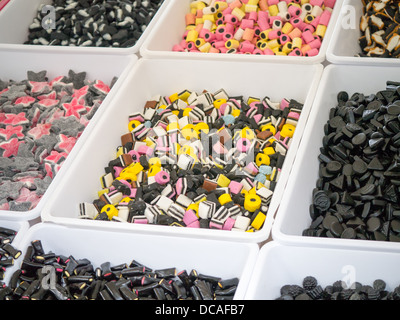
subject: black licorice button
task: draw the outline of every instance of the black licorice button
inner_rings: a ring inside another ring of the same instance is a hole
[[[352,163],[353,170],[357,175],[361,175],[365,174],[367,170],[368,170],[367,165],[364,161],[360,160],[357,160]]]
[[[346,239],[355,239],[356,237],[356,231],[352,228],[346,228],[346,230],[345,228],[341,234],[341,238]]]
[[[381,227],[381,220],[377,217],[372,217],[367,220],[367,225],[368,231],[373,232],[374,232],[380,229]]]

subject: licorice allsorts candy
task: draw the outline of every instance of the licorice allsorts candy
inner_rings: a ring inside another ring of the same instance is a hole
[[[177,92],[169,96],[156,95],[148,100],[145,104],[143,113],[138,112],[128,116],[128,133],[121,135],[121,145],[116,147],[116,156],[109,163],[100,179],[99,199],[95,199],[92,204],[80,203],[80,218],[85,219],[92,217],[97,220],[110,220],[115,222],[142,223],[165,225],[180,227],[216,229],[254,232],[262,228],[275,187],[303,107],[297,100],[283,98],[278,102],[271,101],[268,97],[260,98],[253,96],[246,98],[240,95],[232,96],[222,89],[213,93],[206,90],[200,93],[188,90]],[[146,123],[156,116],[160,116],[154,124],[143,131]],[[113,214],[106,216],[103,207],[113,205]],[[231,116],[230,121],[225,121],[227,116]],[[268,135],[259,135],[265,131]],[[92,213],[94,209],[99,213]]]

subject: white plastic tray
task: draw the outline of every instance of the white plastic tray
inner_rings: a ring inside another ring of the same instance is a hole
[[[309,64],[322,63],[325,59],[327,47],[332,35],[333,29],[340,11],[343,0],[337,0],[320,50],[319,54],[313,57],[273,56],[238,54],[202,53],[190,52],[192,53],[180,52],[173,52],[172,49],[174,45],[179,43],[186,28],[185,23],[185,16],[189,11],[189,6],[192,0],[171,0],[168,6],[163,13],[158,22],[144,42],[140,52],[141,56],[148,58],[166,58],[189,59],[196,59],[232,61],[261,62],[289,63],[302,64]]]
[[[337,247],[358,248],[380,250],[400,250],[400,244],[382,241],[322,238],[316,237],[302,237],[302,231],[310,226],[311,220],[308,210],[312,200],[312,191],[316,186],[318,176],[319,164],[318,157],[324,134],[324,126],[329,118],[329,110],[337,105],[337,94],[343,90],[351,94],[358,92],[368,95],[385,89],[387,80],[400,80],[400,68],[396,67],[329,65],[324,71],[302,140],[287,185],[285,196],[280,204],[272,230],[272,238],[281,243],[294,245],[298,244],[317,247]]]
[[[139,39],[134,46],[126,48],[105,48],[89,47],[57,46],[29,45],[22,44],[28,39],[29,27],[36,15],[38,9],[41,4],[46,5],[50,5],[54,2],[51,0],[12,0],[0,13],[0,30],[3,30],[0,34],[0,50],[4,49],[8,49],[37,52],[68,53],[68,52],[79,53],[89,53],[93,55],[98,54],[115,54],[119,55],[128,54],[135,54],[139,53],[140,48],[146,38],[152,29],[156,24],[165,7],[170,0],[165,0]]]
[[[361,35],[359,27],[362,14],[363,5],[361,0],[346,0],[343,4],[342,9],[333,32],[332,37],[326,52],[326,58],[329,62],[337,64],[365,65],[388,66],[400,66],[400,59],[396,58],[357,57],[354,55],[358,55],[361,51],[358,40]]]
[[[39,223],[29,229],[18,247],[23,253],[6,275],[4,283],[8,283],[9,279],[13,272],[19,268],[27,248],[33,240],[41,240],[45,252],[51,251],[57,254],[68,256],[72,255],[77,259],[88,258],[95,268],[108,261],[113,265],[118,265],[124,263],[130,263],[133,259],[153,269],[160,269],[174,267],[179,271],[187,270],[189,273],[193,268],[199,273],[227,279],[237,277],[239,282],[234,299],[243,300],[258,255],[259,249],[256,244],[248,244],[242,243],[236,244],[212,240],[182,239],[175,237],[148,235],[140,235],[132,233],[117,233],[113,232],[87,229],[74,228],[48,223]]]
[[[0,79],[7,80],[12,79],[16,81],[26,80],[27,76],[27,71],[33,71],[38,72],[43,70],[47,70],[47,75],[49,79],[62,75],[68,76],[68,71],[72,70],[76,72],[87,72],[87,80],[101,80],[107,84],[110,84],[114,76],[120,77],[110,92],[105,99],[73,148],[65,162],[36,207],[29,211],[21,212],[4,210],[0,210],[0,219],[13,220],[32,220],[39,217],[44,204],[51,194],[51,190],[55,188],[63,173],[66,172],[69,165],[78,153],[85,139],[90,136],[90,133],[93,128],[92,124],[108,107],[113,98],[129,72],[138,59],[135,55],[130,56],[98,55],[94,56],[89,54],[68,54],[62,53],[55,55],[51,53],[33,53],[9,50],[0,50]]]
[[[323,69],[322,65],[314,65],[310,66],[257,63],[252,64],[215,61],[205,61],[175,60],[141,59],[137,63],[110,106],[96,124],[81,151],[63,179],[46,207],[42,211],[42,221],[50,221],[62,224],[77,226],[88,226],[100,229],[128,230],[138,232],[145,232],[169,235],[178,235],[224,239],[228,240],[261,242],[268,238],[276,210],[284,193],[286,181],[289,175],[319,81]],[[79,202],[91,202],[98,197],[97,192],[101,189],[100,178],[104,173],[104,166],[115,156],[114,150],[120,143],[120,138],[127,130],[128,116],[135,112],[142,112],[145,102],[157,94],[167,95],[187,89],[199,92],[206,90],[214,92],[223,88],[232,96],[237,95],[264,97],[268,95],[272,101],[279,101],[285,97],[294,99],[305,104],[303,110],[272,199],[267,218],[262,229],[254,233],[217,230],[185,228],[177,228],[155,225],[148,225],[103,221],[85,220],[79,219]],[[246,78],[247,74],[256,74],[255,81],[237,81]],[[213,76],[219,79],[213,81]]]
[[[380,279],[385,280],[387,291],[393,291],[400,283],[400,276],[398,270],[398,266],[400,262],[400,252],[387,252],[325,248],[316,248],[300,246],[285,246],[273,241],[261,248],[253,274],[246,293],[245,300],[274,300],[280,296],[280,288],[285,285],[302,285],[303,279],[308,276],[314,276],[323,289],[337,281],[344,281],[348,287],[356,281],[364,285],[372,285],[375,280]]]

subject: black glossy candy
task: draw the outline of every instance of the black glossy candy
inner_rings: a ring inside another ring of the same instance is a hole
[[[51,252],[45,255],[41,240],[34,240],[26,251],[21,268],[15,271],[8,285],[0,288],[0,300],[46,300],[50,299],[65,300],[176,300],[186,299],[205,300],[232,300],[236,292],[239,281],[239,278],[225,279],[209,275],[200,274],[193,268],[189,275],[185,270],[178,273],[176,267],[153,270],[134,260],[129,264],[124,263],[117,265],[112,265],[108,260],[95,269],[88,259],[77,259],[72,256],[64,257]],[[56,270],[55,283],[49,282],[50,289],[45,286],[42,280],[45,275],[49,275],[49,269]],[[55,260],[35,259],[39,256],[54,256]]]
[[[399,200],[400,186],[400,82],[388,81],[385,89],[373,94],[354,93],[351,97],[346,91],[339,92],[337,96],[337,106],[329,110],[329,118],[324,127],[324,135],[318,159],[320,161],[319,178],[312,193],[312,204],[310,208],[311,224],[303,233],[304,236],[335,237],[339,238],[387,241],[400,241],[400,204]]]

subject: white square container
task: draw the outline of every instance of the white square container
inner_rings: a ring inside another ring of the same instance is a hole
[[[349,288],[354,282],[359,282],[364,285],[372,285],[375,280],[381,279],[386,282],[386,290],[393,291],[400,283],[400,276],[398,270],[398,266],[400,262],[400,252],[386,252],[325,248],[318,248],[299,246],[286,246],[273,241],[261,248],[253,274],[246,293],[245,300],[274,300],[280,297],[280,288],[285,285],[297,285],[302,286],[303,279],[308,276],[314,276],[323,289],[337,281],[344,281]]]
[[[327,47],[332,35],[333,29],[340,11],[343,0],[337,0],[324,38],[318,55],[311,57],[274,56],[258,55],[236,54],[206,53],[201,53],[193,52],[189,53],[183,52],[172,52],[173,46],[181,41],[182,36],[186,29],[185,20],[185,16],[189,11],[189,6],[192,0],[171,0],[168,6],[163,13],[158,22],[144,42],[140,52],[141,56],[148,58],[163,58],[216,60],[231,61],[260,62],[288,63],[303,64],[309,64],[322,63],[325,59]]]
[[[51,5],[54,0],[12,0],[0,12],[0,30],[4,30],[0,34],[0,50],[9,49],[36,52],[70,53],[111,54],[123,55],[124,54],[137,54],[148,35],[157,22],[164,9],[170,0],[165,0],[158,10],[145,30],[134,46],[126,48],[90,47],[56,46],[30,45],[25,45],[24,42],[27,41],[29,33],[29,27],[37,15],[38,9],[40,5]]]
[[[396,58],[361,57],[355,57],[362,51],[358,41],[361,35],[361,32],[359,28],[361,17],[363,13],[363,5],[361,0],[345,0],[340,13],[329,44],[326,53],[326,59],[330,62],[336,64],[366,65],[387,66],[400,66],[400,59]]]
[[[382,241],[309,237],[302,237],[303,230],[309,227],[312,221],[309,214],[309,207],[312,202],[312,191],[316,186],[316,182],[318,178],[319,164],[318,158],[324,134],[324,126],[329,118],[329,110],[337,106],[337,94],[341,91],[346,91],[351,95],[357,92],[369,95],[385,89],[387,80],[400,80],[400,68],[396,67],[329,65],[324,71],[302,140],[285,191],[285,196],[280,204],[272,230],[272,238],[281,243],[295,245],[302,245],[318,247],[334,247],[385,250],[400,250],[400,244]]]
[[[292,65],[260,63],[247,64],[243,62],[199,61],[183,60],[141,59],[137,63],[110,106],[96,124],[80,153],[50,200],[49,205],[44,208],[41,216],[43,221],[51,221],[57,223],[76,226],[84,226],[102,229],[126,230],[171,235],[192,236],[206,238],[215,238],[228,240],[261,242],[268,238],[276,210],[283,195],[285,186],[310,109],[323,69],[322,65]],[[276,187],[264,225],[260,231],[254,233],[204,229],[184,228],[174,228],[157,225],[148,225],[79,219],[79,202],[92,202],[98,197],[97,192],[101,189],[100,178],[104,173],[104,166],[115,157],[115,148],[120,145],[121,135],[127,133],[128,116],[135,112],[142,112],[146,101],[159,94],[166,96],[186,89],[198,92],[205,90],[215,92],[223,87],[230,96],[240,95],[264,98],[267,94],[272,101],[279,101],[285,97],[293,99],[305,104]],[[246,78],[246,74],[255,74],[255,81],[237,81]]]
[[[27,248],[33,240],[40,240],[46,253],[50,251],[60,255],[72,255],[77,259],[88,258],[95,268],[106,262],[110,262],[112,266],[125,263],[129,264],[133,259],[153,269],[176,267],[178,272],[185,270],[189,273],[194,268],[198,273],[227,279],[237,277],[239,282],[234,299],[243,300],[259,251],[258,245],[242,243],[236,244],[213,240],[182,239],[178,237],[144,235],[122,232],[118,233],[102,230],[74,228],[48,223],[39,223],[29,229],[19,246],[23,253],[6,275],[5,282],[7,284],[13,272],[19,268]]]
[[[38,72],[43,70],[47,70],[47,78],[52,79],[61,75],[68,76],[68,71],[83,72],[87,73],[86,79],[93,81],[100,80],[109,85],[115,76],[119,78],[85,129],[54,179],[36,207],[31,210],[23,212],[3,210],[0,210],[0,219],[13,220],[32,220],[39,217],[44,204],[48,198],[63,174],[78,153],[85,139],[90,136],[90,132],[94,126],[93,122],[108,108],[110,103],[129,72],[138,59],[135,55],[129,56],[100,55],[80,54],[70,54],[62,53],[55,55],[51,53],[32,53],[20,51],[6,50],[0,50],[0,79],[5,80],[13,79],[11,80],[19,81],[27,79],[27,71],[31,71]]]

